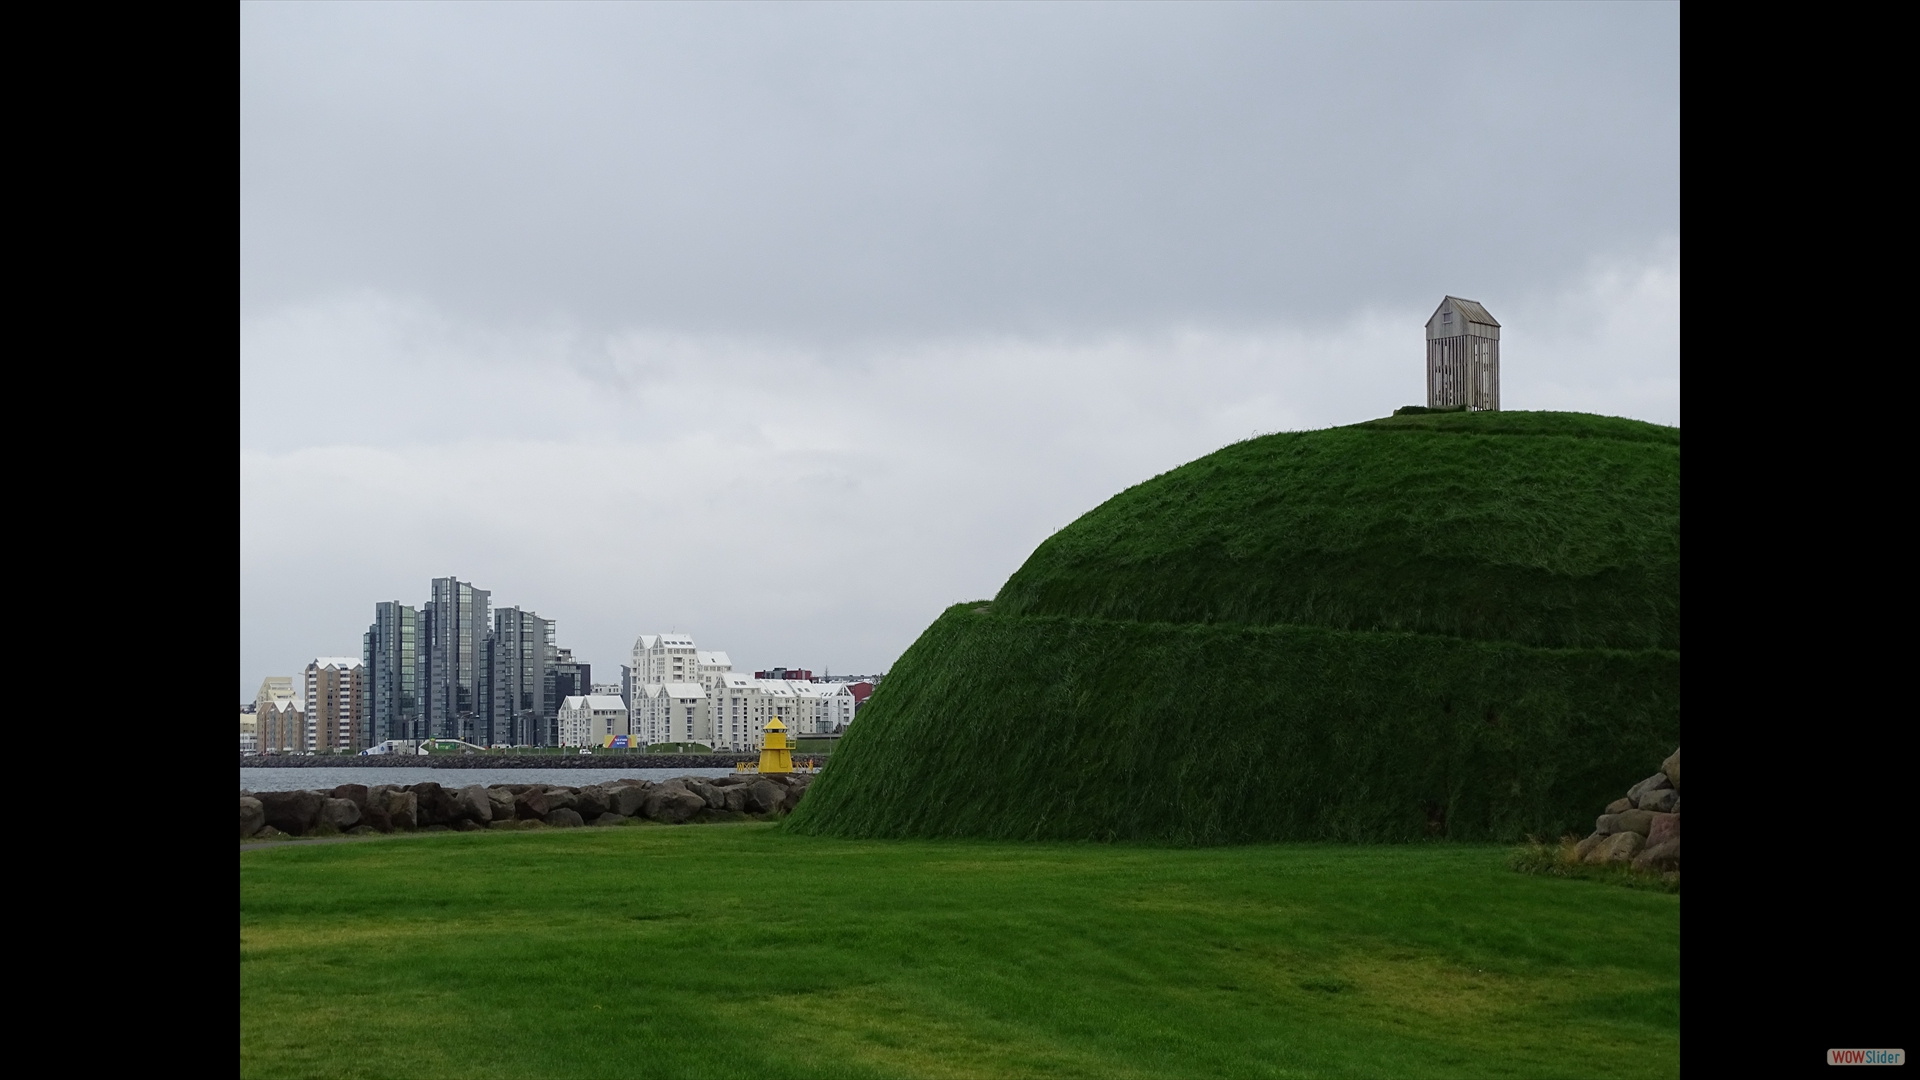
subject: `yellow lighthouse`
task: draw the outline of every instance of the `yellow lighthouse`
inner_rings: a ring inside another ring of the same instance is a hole
[[[792,770],[790,745],[787,738],[785,727],[777,717],[767,723],[763,729],[765,735],[758,768],[760,774],[789,774]]]

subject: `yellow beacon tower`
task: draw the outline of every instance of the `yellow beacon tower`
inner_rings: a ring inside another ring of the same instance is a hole
[[[791,749],[786,734],[786,728],[777,717],[767,723],[763,729],[765,736],[759,762],[758,772],[762,774],[787,774],[792,772]]]

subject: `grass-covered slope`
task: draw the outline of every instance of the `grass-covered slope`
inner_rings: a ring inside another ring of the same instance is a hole
[[[1462,413],[1398,417],[1341,429],[1272,435],[1239,443],[1121,493],[1043,543],[1001,589],[995,609],[1008,615],[1049,614],[1163,622],[1288,623],[1346,629],[1406,630],[1554,646],[1679,647],[1679,439],[1677,430],[1633,421],[1570,414]]]
[[[1568,413],[1412,415],[1329,431],[1275,435],[1235,445],[1122,493],[1044,543],[991,602],[953,607],[905,654],[862,712],[789,828],[850,836],[971,836],[1220,843],[1280,839],[1512,838],[1572,830],[1669,752],[1679,739],[1678,432],[1652,425]]]

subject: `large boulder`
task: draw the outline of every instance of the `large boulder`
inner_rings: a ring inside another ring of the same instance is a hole
[[[394,831],[394,825],[391,817],[384,808],[384,798],[375,802],[370,796],[369,803],[362,812],[361,825],[372,831],[387,833]]]
[[[707,807],[705,800],[676,781],[672,781],[656,788],[649,793],[643,805],[643,812],[647,818],[670,824],[682,824]]]
[[[351,783],[339,785],[331,791],[331,797],[352,801],[364,814],[369,804],[370,789],[365,785]]]
[[[744,812],[747,800],[748,785],[730,785],[721,789],[724,801],[723,809],[735,812]]]
[[[1627,793],[1627,797],[1637,805],[1640,799],[1647,793],[1671,787],[1671,783],[1663,773],[1657,773],[1631,786]]]
[[[790,813],[798,806],[806,790],[806,784],[795,783],[788,786],[780,808],[782,813]]]
[[[1575,848],[1574,856],[1576,862],[1587,862],[1594,849],[1607,840],[1607,834],[1595,832],[1579,842]]]
[[[1635,869],[1648,872],[1678,870],[1680,861],[1680,839],[1677,835],[1657,845],[1650,844],[1634,857],[1632,864]]]
[[[599,827],[618,826],[627,819],[620,815],[609,812],[603,812],[588,823],[593,826]]]
[[[422,782],[410,786],[409,790],[416,798],[418,824],[425,829],[435,826],[451,826],[460,818],[454,807],[452,795],[436,782]]]
[[[486,787],[476,784],[461,788],[454,796],[454,808],[460,820],[484,825],[491,821],[492,813],[492,802]]]
[[[242,796],[240,800],[240,838],[245,839],[253,836],[266,824],[262,802],[254,797]]]
[[[1680,814],[1654,814],[1647,836],[1648,847],[1656,847],[1670,840],[1677,839],[1680,834]]]
[[[515,812],[517,817],[524,820],[543,820],[554,808],[548,801],[544,787],[534,786],[521,792],[515,796]]]
[[[417,795],[413,791],[396,789],[386,792],[386,809],[392,828],[404,831],[413,831],[419,828]]]
[[[1639,809],[1656,813],[1669,813],[1679,803],[1679,793],[1670,787],[1643,792],[1636,805]]]
[[[1678,747],[1662,764],[1662,772],[1669,780],[1671,784],[1676,791],[1680,790],[1680,751]]]
[[[361,816],[360,808],[350,799],[328,797],[324,799],[319,817],[321,823],[343,832],[359,823]]]
[[[283,832],[294,835],[305,835],[317,824],[326,797],[317,792],[307,791],[258,792],[256,798],[261,802],[265,823]]]
[[[509,820],[515,818],[515,793],[505,786],[494,786],[487,789],[488,798],[490,803],[490,821]]]
[[[625,817],[631,817],[641,812],[646,799],[647,788],[639,784],[622,783],[611,789],[608,794],[609,812]]]
[[[1650,828],[1653,817],[1652,812],[1641,810],[1632,810],[1617,814],[1603,814],[1596,821],[1596,831],[1607,834],[1630,832],[1636,833],[1644,837]]]
[[[725,809],[725,797],[722,790],[701,779],[693,778],[687,778],[682,781],[685,787],[692,793],[702,798],[708,809]]]
[[[577,812],[570,808],[562,808],[551,811],[545,818],[547,825],[555,827],[580,827],[584,825],[583,819]]]
[[[748,785],[744,809],[749,813],[762,814],[770,814],[776,812],[784,803],[786,796],[786,790],[784,786],[771,782],[766,778]]]
[[[1609,814],[1617,814],[1634,808],[1633,800],[1623,797],[1612,802],[1605,808],[1604,813]]]
[[[1609,864],[1628,863],[1644,848],[1644,838],[1640,833],[1628,831],[1617,833],[1611,836],[1602,844],[1597,846],[1595,851],[1602,856],[1600,861]]]
[[[546,798],[549,805],[552,809],[577,809],[577,796],[573,788],[566,787],[549,787],[546,791]]]
[[[589,785],[579,789],[573,807],[585,820],[591,820],[609,812],[610,808],[606,790],[599,785]]]

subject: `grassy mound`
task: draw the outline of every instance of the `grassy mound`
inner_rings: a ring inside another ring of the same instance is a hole
[[[1679,431],[1634,421],[1565,413],[1414,413],[1331,430],[1271,435],[1234,445],[1121,493],[1043,543],[991,601],[952,607],[906,653],[868,704],[788,827],[797,832],[852,836],[965,836],[1038,839],[1144,839],[1199,844],[1281,840],[1403,841],[1425,837],[1508,841],[1575,830],[1679,740]]]

